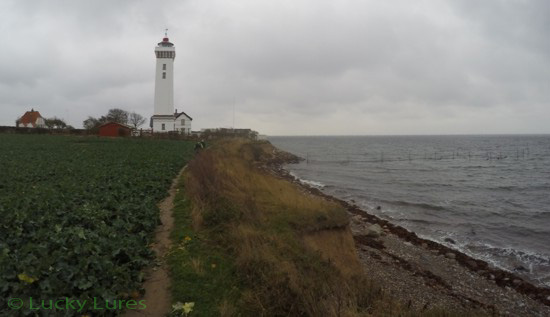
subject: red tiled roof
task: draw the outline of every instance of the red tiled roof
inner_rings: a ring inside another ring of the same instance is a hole
[[[36,123],[37,119],[42,117],[38,111],[30,110],[32,111],[27,111],[20,119],[20,124],[29,125],[27,124],[32,124],[33,127],[36,127]]]

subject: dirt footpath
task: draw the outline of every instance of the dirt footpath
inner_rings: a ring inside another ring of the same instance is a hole
[[[145,293],[143,297],[139,299],[145,301],[146,309],[142,310],[127,310],[123,316],[128,317],[137,317],[150,316],[154,317],[163,316],[171,312],[172,306],[169,271],[168,266],[165,260],[165,256],[170,249],[171,243],[170,234],[174,225],[174,220],[172,214],[177,187],[178,182],[186,167],[184,167],[173,181],[166,198],[159,203],[160,215],[161,224],[155,229],[155,241],[150,248],[155,252],[156,256],[154,265],[146,269],[145,274],[146,278],[143,286]]]

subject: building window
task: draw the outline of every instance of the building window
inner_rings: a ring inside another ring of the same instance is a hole
[[[163,70],[166,70],[166,64],[163,64]]]
[[[185,124],[185,119],[181,119],[181,125],[184,126]]]
[[[165,128],[165,124],[163,123],[161,127],[161,131],[162,129],[164,132]]]
[[[166,72],[163,72],[162,77],[164,79],[166,79]]]

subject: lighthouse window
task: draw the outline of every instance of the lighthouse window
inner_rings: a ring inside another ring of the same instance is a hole
[[[166,64],[163,64],[163,70],[166,70]]]
[[[166,77],[166,72],[163,72],[162,77],[164,80]]]

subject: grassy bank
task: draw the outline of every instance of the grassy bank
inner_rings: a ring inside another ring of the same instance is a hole
[[[269,143],[233,140],[220,142],[200,154],[191,162],[179,186],[174,213],[176,224],[172,235],[174,245],[169,258],[173,279],[173,300],[192,307],[191,316],[273,315],[308,316],[379,316],[414,315],[385,294],[364,275],[357,257],[352,236],[349,230],[347,213],[341,206],[304,192],[299,186],[274,176],[263,168],[265,163],[274,159],[274,149]],[[446,315],[446,313],[434,311],[425,315]]]

